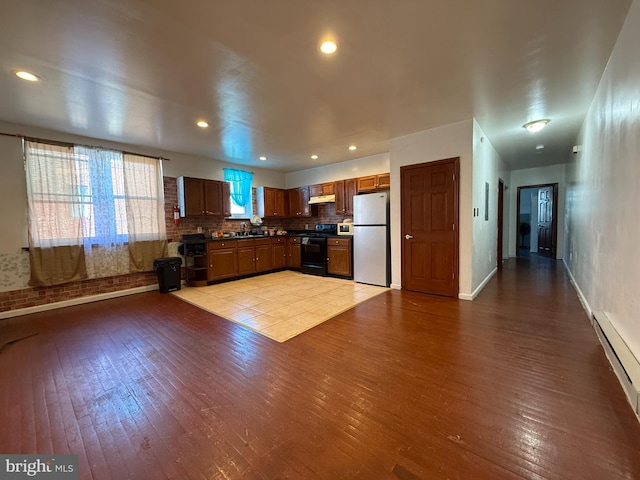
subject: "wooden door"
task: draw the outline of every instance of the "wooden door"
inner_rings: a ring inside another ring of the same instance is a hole
[[[554,216],[554,186],[547,186],[539,189],[538,194],[538,254],[549,256],[555,256],[554,251],[554,236],[553,232]]]
[[[401,169],[401,181],[402,285],[403,289],[427,293],[451,296],[458,296],[458,198],[459,158],[403,167]]]

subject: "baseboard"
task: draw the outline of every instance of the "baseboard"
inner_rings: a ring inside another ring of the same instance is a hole
[[[485,278],[481,283],[471,294],[461,293],[458,294],[458,298],[462,300],[466,300],[470,301],[474,300],[493,277],[497,273],[498,269],[496,266]]]
[[[571,283],[576,291],[583,308],[587,314],[587,315],[591,320],[593,317],[593,313],[586,298],[582,292],[577,282],[567,264],[563,258],[563,263],[566,271],[569,276]]]
[[[640,396],[640,363],[613,325],[605,313],[597,311],[593,315],[593,325],[607,357],[612,366],[614,372],[618,378],[636,415],[640,414],[639,402]]]
[[[149,291],[158,290],[158,285],[149,285],[145,286],[88,296],[80,297],[68,300],[19,309],[2,312],[0,312],[0,319],[5,319],[35,313],[71,306],[120,297]]]
[[[390,288],[396,290],[401,290],[402,288],[400,284],[397,284],[391,283]]]

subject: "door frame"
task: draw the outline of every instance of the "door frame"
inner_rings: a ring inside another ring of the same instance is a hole
[[[558,182],[554,183],[549,183],[532,185],[518,186],[517,189],[517,204],[515,228],[516,232],[516,258],[520,258],[519,251],[519,227],[520,205],[521,190],[528,189],[533,189],[547,187],[553,187],[552,232],[552,247],[551,258],[556,259],[557,246],[558,204]]]
[[[444,164],[453,164],[455,177],[453,182],[454,210],[453,215],[454,221],[454,225],[453,268],[454,277],[453,286],[454,293],[450,298],[457,298],[459,293],[459,249],[460,241],[459,234],[460,230],[459,226],[460,184],[460,156],[450,158],[416,164],[406,165],[400,167],[400,199],[402,199],[402,193],[404,190],[404,177],[403,172],[409,169],[441,165]],[[405,205],[400,201],[400,234],[401,256],[400,262],[401,266],[401,284],[406,286],[405,277],[404,263],[405,255],[405,243],[402,239],[404,227],[403,222]]]
[[[497,269],[500,270],[503,266],[503,254],[504,216],[504,198],[505,186],[504,181],[500,178],[498,178],[498,190],[497,213]]]

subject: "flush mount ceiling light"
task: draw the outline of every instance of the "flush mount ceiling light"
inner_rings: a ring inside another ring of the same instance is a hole
[[[351,145],[347,148],[351,151],[353,151],[357,150],[357,146],[353,145]]]
[[[329,40],[323,41],[320,46],[320,51],[326,54],[331,54],[335,53],[337,49],[337,45],[334,41]]]
[[[267,159],[267,157],[265,156],[260,156],[259,159],[261,161],[266,161]]]
[[[543,150],[545,148],[544,145],[541,144],[536,146],[536,150]]]
[[[16,76],[23,80],[25,80],[31,82],[36,82],[40,80],[40,78],[36,75],[27,71],[20,70],[14,72]]]
[[[319,158],[318,155],[314,155],[316,154],[312,155],[311,156],[310,158],[314,160],[318,159]]]
[[[201,120],[196,123],[197,126],[201,128],[207,128],[209,126],[208,122]]]
[[[542,120],[538,120],[530,122],[529,122],[523,125],[523,128],[527,129],[530,132],[535,133],[540,131],[551,121],[548,119],[540,119]]]

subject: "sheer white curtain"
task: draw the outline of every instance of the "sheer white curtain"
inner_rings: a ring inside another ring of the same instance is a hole
[[[71,280],[112,276],[153,269],[153,259],[165,256],[167,247],[161,161],[157,159],[86,146],[58,146],[28,141],[25,146],[30,226],[29,230],[32,267],[32,285],[50,285]]]
[[[126,212],[126,227],[129,237],[129,258],[131,271],[144,271],[152,269],[154,259],[166,255],[167,243],[164,204],[162,165],[160,160],[126,153],[124,154],[123,187],[126,200],[125,204]]]
[[[27,182],[31,275],[30,286],[52,285],[87,278],[84,247],[84,228],[83,213],[87,207],[81,194],[83,185],[86,181],[86,173],[75,161],[73,147],[53,145],[35,142],[26,142],[25,157],[25,171]]]

